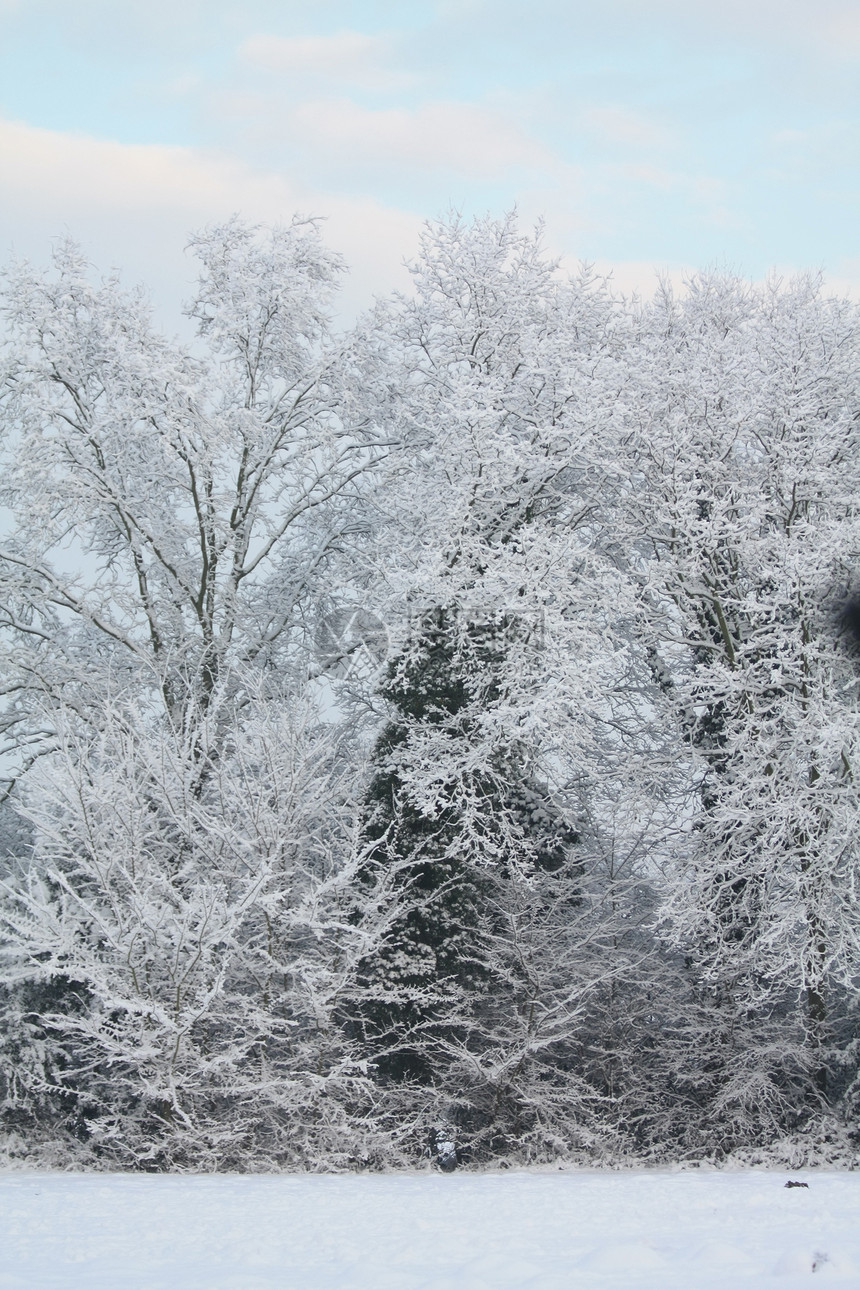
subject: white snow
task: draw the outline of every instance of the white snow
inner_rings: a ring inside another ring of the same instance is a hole
[[[658,1290],[731,1290],[806,1287],[813,1276],[828,1284],[860,1288],[860,1172],[569,1172],[347,1176],[186,1176],[0,1173],[0,1287],[4,1290],[326,1290]],[[785,1189],[789,1176],[808,1182],[808,1188]]]

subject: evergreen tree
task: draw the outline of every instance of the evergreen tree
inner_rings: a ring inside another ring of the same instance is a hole
[[[481,997],[495,990],[489,947],[500,932],[499,889],[509,883],[527,883],[538,873],[572,872],[576,831],[536,777],[529,748],[510,736],[488,743],[486,718],[510,698],[509,651],[512,640],[529,634],[510,614],[479,622],[447,606],[422,613],[411,645],[391,664],[381,692],[393,712],[377,743],[366,803],[365,829],[371,863],[393,866],[408,894],[403,915],[393,926],[388,946],[374,964],[368,982],[372,998],[364,1018],[374,1046],[382,1045],[381,1069],[391,1076],[430,1078],[442,1041],[468,1033]],[[438,767],[433,785],[408,775],[416,760],[430,757]]]

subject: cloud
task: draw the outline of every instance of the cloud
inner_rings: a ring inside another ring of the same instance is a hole
[[[673,145],[675,141],[675,134],[665,127],[654,122],[643,114],[617,106],[603,106],[589,109],[582,114],[582,122],[588,130],[610,143],[634,146],[641,149],[664,149]]]
[[[852,188],[856,200],[856,182],[857,166],[860,159],[860,121],[831,120],[803,129],[784,129],[772,132],[768,139],[771,149],[769,156],[772,165],[766,173],[783,177],[791,182],[808,184],[826,182],[830,188]]]
[[[510,167],[557,169],[560,160],[545,146],[523,131],[515,121],[493,109],[470,103],[443,101],[430,102],[412,110],[402,108],[377,110],[365,108],[346,98],[323,98],[299,104],[290,115],[290,124],[301,134],[306,146],[322,149],[340,160],[359,164],[374,163],[403,168],[453,171],[484,179],[502,176]]]
[[[611,55],[632,45],[656,54],[658,63],[662,61],[661,49],[673,48],[673,57],[679,57],[678,44],[683,44],[692,58],[726,52],[735,59],[751,52],[779,63],[788,51],[808,65],[821,60],[837,64],[856,59],[860,52],[860,14],[856,0],[647,0],[603,0],[602,4],[572,5],[570,0],[530,0],[527,20],[520,0],[453,0],[444,6],[444,19],[474,40],[484,30],[492,29],[492,39],[519,39],[524,46],[541,44],[552,59],[557,49],[596,43]],[[569,37],[563,44],[558,35],[563,32]]]
[[[285,222],[297,210],[326,217],[325,238],[353,267],[344,287],[343,313],[349,317],[369,305],[374,294],[409,284],[401,262],[415,253],[421,220],[415,215],[368,198],[329,194],[295,182],[278,172],[257,170],[230,156],[184,147],[126,144],[32,127],[26,124],[0,120],[0,168],[4,181],[4,201],[0,211],[0,254],[8,249],[41,262],[54,239],[67,231],[80,240],[102,270],[119,263],[130,279],[151,283],[157,296],[176,312],[193,276],[193,268],[182,253],[189,231],[237,212],[254,222]]]
[[[608,277],[615,291],[627,296],[636,295],[644,299],[652,298],[658,282],[667,282],[680,297],[688,292],[690,283],[702,270],[702,266],[678,264],[654,264],[646,261],[597,259],[592,265],[599,275]],[[842,261],[833,272],[824,272],[824,294],[850,298],[856,301],[860,300],[860,259]],[[793,278],[804,274],[805,270],[784,266],[773,269],[769,275],[789,281]],[[562,257],[562,268],[574,274],[578,264],[570,257]],[[749,279],[760,282],[764,279]]]
[[[860,300],[860,258],[846,258],[837,262],[830,271],[825,272],[825,283],[826,289],[836,294],[849,297],[854,300]]]
[[[786,145],[790,146],[803,145],[807,144],[812,138],[812,132],[809,130],[787,129],[782,129],[772,133],[771,139],[774,144],[781,146]]]
[[[230,23],[230,4],[225,5],[224,0],[176,0],[0,0],[0,14],[11,11],[30,23],[29,30],[39,36],[46,32],[61,40],[69,51],[84,52],[92,60],[105,55],[126,60],[131,55],[163,53],[174,59],[178,54],[188,55],[206,45],[221,28]]]
[[[691,266],[667,265],[656,265],[646,261],[624,260],[613,261],[600,259],[594,262],[594,267],[598,274],[609,278],[613,289],[617,292],[626,296],[636,295],[647,300],[653,295],[659,282],[669,282],[676,292],[683,294],[686,289],[685,285],[694,275],[695,271]],[[567,260],[564,267],[569,267]]]
[[[719,36],[730,36],[735,42],[739,36],[766,42],[771,48],[787,44],[800,45],[807,51],[817,50],[837,59],[852,58],[860,54],[860,19],[855,0],[651,0],[648,9],[649,20],[657,20],[662,12],[688,30],[690,26],[709,27]],[[641,0],[613,0],[616,6],[636,17],[642,17]]]
[[[820,37],[839,56],[852,58],[860,55],[860,15],[854,5],[849,8],[840,9],[828,14],[823,14],[819,29]]]
[[[223,167],[203,164],[189,148],[148,145],[131,145],[36,128],[20,122],[0,122],[0,157],[8,199],[23,195],[55,208],[58,214],[69,215],[96,207],[122,210],[152,210],[166,205],[202,208],[225,188]]]
[[[681,172],[670,171],[665,168],[642,163],[634,163],[621,166],[604,167],[604,173],[610,176],[621,176],[626,181],[632,181],[634,185],[643,185],[664,193],[670,193],[687,183],[687,177]]]
[[[240,45],[239,54],[244,61],[273,72],[335,79],[340,83],[368,89],[398,89],[414,83],[415,76],[387,65],[395,53],[392,37],[384,35],[372,35],[350,30],[341,30],[331,35],[293,38],[262,34],[251,36]]]

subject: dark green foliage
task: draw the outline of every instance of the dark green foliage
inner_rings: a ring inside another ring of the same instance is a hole
[[[488,738],[484,718],[506,695],[507,648],[520,626],[510,614],[478,621],[441,607],[423,615],[409,648],[390,665],[382,693],[394,711],[377,744],[374,773],[366,798],[365,836],[370,844],[369,863],[393,866],[405,898],[403,915],[395,923],[385,951],[367,971],[368,1003],[363,1017],[366,1037],[378,1052],[377,1067],[391,1078],[431,1079],[437,1056],[451,1041],[466,1034],[483,997],[494,992],[494,951],[503,932],[498,887],[501,882],[528,882],[537,872],[551,873],[567,865],[576,837],[530,769],[528,750],[509,738],[502,743]],[[433,794],[415,790],[433,777]],[[431,758],[422,775],[422,757]]]
[[[88,1138],[87,1116],[94,1111],[89,1098],[69,1069],[69,1063],[63,1050],[50,1042],[52,1035],[52,1016],[60,1015],[84,1018],[91,1001],[87,987],[64,976],[55,976],[3,988],[0,1005],[8,1021],[0,1035],[0,1117],[6,1131],[28,1134],[36,1124],[50,1124],[82,1142]]]

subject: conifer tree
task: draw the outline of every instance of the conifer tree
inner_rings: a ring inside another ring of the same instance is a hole
[[[368,1030],[389,1054],[380,1063],[389,1075],[429,1077],[434,1042],[469,1031],[471,1017],[482,994],[495,990],[488,946],[499,934],[499,890],[508,883],[529,882],[536,874],[564,872],[568,882],[575,867],[576,831],[535,775],[528,747],[503,734],[493,745],[487,738],[486,717],[510,698],[510,645],[527,630],[506,614],[484,622],[462,621],[455,608],[431,609],[421,616],[411,645],[392,663],[381,691],[393,714],[377,742],[366,803],[366,829],[371,861],[395,867],[408,891],[404,913],[393,928],[388,947],[373,965]],[[410,771],[416,757],[433,759],[439,769],[431,792],[424,776],[420,786]]]
[[[591,533],[608,470],[594,428],[613,371],[612,305],[590,275],[566,283],[542,253],[539,235],[521,235],[511,215],[502,221],[452,221],[428,228],[415,272],[417,295],[379,312],[378,325],[388,337],[385,416],[401,447],[395,468],[380,490],[384,579],[411,606],[405,638],[379,691],[388,715],[374,752],[364,822],[369,866],[387,866],[403,896],[404,911],[393,926],[387,947],[367,969],[367,1002],[360,1018],[378,1070],[386,1079],[430,1084],[477,1149],[537,1131],[537,1083],[574,1060],[572,1034],[582,1027],[584,975],[595,974],[574,951],[585,876],[577,823],[580,752],[591,736],[585,708],[601,687],[608,660],[602,595],[618,581],[595,559]],[[565,966],[553,974],[547,955]]]

